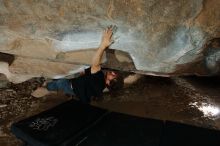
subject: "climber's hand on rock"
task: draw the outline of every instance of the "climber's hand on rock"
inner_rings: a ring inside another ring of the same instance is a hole
[[[103,31],[101,45],[100,43],[100,48],[105,49],[109,47],[112,43],[114,43],[113,39],[112,38],[114,26],[113,27],[112,25],[108,27]]]

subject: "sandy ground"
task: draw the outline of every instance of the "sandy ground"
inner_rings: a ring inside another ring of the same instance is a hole
[[[184,77],[166,78],[145,76],[141,76],[139,80],[131,85],[117,92],[110,94],[105,92],[104,100],[97,102],[92,102],[93,105],[109,109],[115,111],[143,117],[148,117],[157,119],[170,120],[208,128],[220,130],[220,77]],[[43,82],[41,78],[36,78],[20,84],[1,83],[5,85],[0,88],[0,146],[19,146],[23,144],[10,133],[10,125],[14,122],[38,113],[54,106],[70,99],[71,98],[59,93],[40,98],[35,98],[30,95],[33,90]]]

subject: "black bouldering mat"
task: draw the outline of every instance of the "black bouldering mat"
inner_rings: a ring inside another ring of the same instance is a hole
[[[198,127],[193,126],[174,122],[167,121],[165,125],[165,127],[162,138],[161,139],[161,146],[220,146],[220,131]]]
[[[159,146],[159,142],[161,134],[163,127],[163,121],[144,118],[137,117],[118,113],[112,112],[104,117],[100,122],[88,131],[87,131],[81,135],[79,137],[68,144],[65,145],[69,146],[73,146],[75,145],[82,146]]]
[[[17,137],[31,146],[220,146],[220,131],[202,128],[174,122],[151,119],[138,117],[109,111],[81,103],[77,101],[71,100],[39,114],[13,124],[11,128],[12,131]]]
[[[14,133],[16,137],[18,137],[29,145],[34,146],[59,146],[63,143],[70,138],[72,138],[89,127],[88,125],[91,125],[98,120],[105,114],[108,112],[105,110],[81,103],[77,101],[71,100],[39,114],[23,120],[13,124],[11,128],[12,133]]]

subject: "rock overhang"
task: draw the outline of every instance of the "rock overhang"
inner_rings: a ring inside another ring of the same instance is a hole
[[[100,43],[102,31],[107,25],[115,25],[118,27],[117,32],[114,34],[115,42],[110,49],[120,50],[115,52],[116,59],[123,65],[119,68],[113,64],[107,63],[106,67],[131,71],[153,75],[166,76],[192,74],[203,75],[213,75],[219,73],[219,46],[214,47],[206,44],[212,44],[209,41],[220,37],[220,24],[218,7],[220,6],[220,2],[216,0],[202,0],[184,1],[166,0],[160,1],[142,0],[134,1],[130,0],[126,1],[113,0],[107,1],[98,0],[86,1],[77,0],[73,1],[54,1],[48,0],[46,1],[1,1],[0,17],[0,52],[16,55],[20,60],[22,57],[27,59],[22,63],[28,62],[27,58],[37,63],[37,60],[57,62],[66,64],[79,65],[76,70],[84,65],[89,65],[93,54]],[[16,73],[25,74],[25,68],[15,72],[16,65],[16,58],[15,63],[9,67],[12,73]],[[133,62],[135,66],[131,69],[119,61],[126,57],[125,62],[129,63]],[[69,73],[69,65],[66,69],[63,74]],[[128,55],[123,54],[120,51],[126,52]],[[197,64],[197,69],[192,69]],[[39,74],[40,71],[32,74]],[[212,4],[212,9],[208,8]],[[107,58],[107,60],[112,60],[112,58]],[[58,75],[61,72],[57,71]]]

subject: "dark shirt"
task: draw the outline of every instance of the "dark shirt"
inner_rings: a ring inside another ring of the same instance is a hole
[[[92,97],[94,97],[98,98],[102,97],[102,94],[105,87],[105,81],[104,74],[101,70],[97,72],[92,74],[91,71],[91,67],[87,69],[85,69],[85,73],[84,75],[77,78],[75,78],[71,80],[72,84],[73,90],[77,97],[79,97],[82,102],[84,103],[88,103],[90,102]]]

